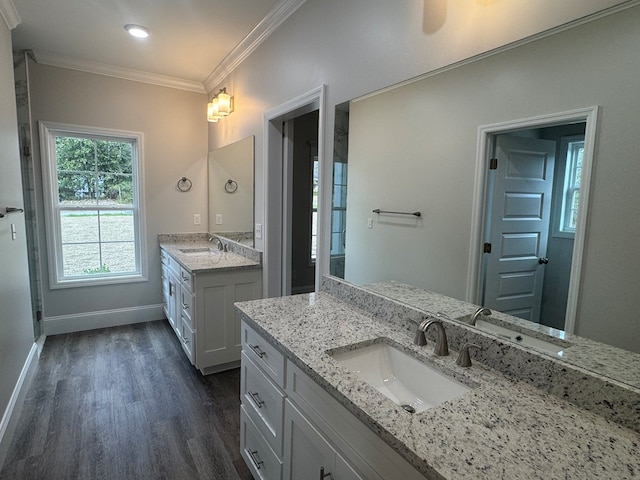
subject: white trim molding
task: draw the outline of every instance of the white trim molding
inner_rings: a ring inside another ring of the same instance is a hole
[[[204,81],[204,86],[207,92],[213,91],[216,86],[223,82],[225,78],[255,50],[288,18],[300,7],[307,1],[305,0],[280,0],[267,15],[215,68]]]
[[[22,369],[0,422],[0,470],[1,470],[19,418],[27,391],[36,368],[38,362],[34,361],[39,357],[39,351],[38,346],[35,342],[31,348]]]
[[[116,326],[132,324],[158,320],[165,318],[162,304],[156,304],[137,307],[123,308],[89,312],[77,314],[43,317],[42,324],[44,335],[54,335]]]
[[[34,51],[35,60],[40,64],[80,71],[150,84],[200,93],[206,93],[203,84],[199,82],[168,76],[146,72],[128,68],[104,64],[87,60],[64,56],[48,52],[38,51]]]
[[[17,10],[12,0],[0,0],[0,15],[3,19],[7,26],[9,30],[11,30],[21,23],[21,19]]]

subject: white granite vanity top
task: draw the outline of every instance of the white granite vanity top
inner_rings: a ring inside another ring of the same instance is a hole
[[[210,242],[206,241],[166,243],[160,243],[160,246],[179,262],[183,267],[193,273],[201,273],[248,268],[255,268],[261,266],[261,262],[247,258],[246,257],[230,251],[217,251],[215,242]],[[212,253],[185,253],[181,250],[193,250],[195,249],[211,249]]]
[[[434,357],[432,341],[424,348],[412,344],[412,334],[399,324],[377,320],[329,294],[321,293],[238,303],[236,307],[249,318],[249,323],[427,477],[431,479],[528,479],[634,479],[640,477],[640,434],[543,392],[528,384],[509,380],[504,376],[477,363],[467,370],[455,365],[456,351],[445,357]],[[418,414],[409,414],[351,373],[326,353],[330,350],[376,339],[386,337],[426,361],[434,363],[463,381],[478,386],[460,398]]]

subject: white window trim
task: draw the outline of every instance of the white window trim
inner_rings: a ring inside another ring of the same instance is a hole
[[[552,221],[553,221],[552,236],[558,238],[575,239],[575,231],[570,231],[562,230],[561,225],[564,218],[564,212],[566,191],[566,181],[567,159],[568,147],[570,143],[580,141],[584,142],[586,136],[582,135],[573,135],[561,137],[560,157],[563,159],[562,167],[563,171],[556,176],[556,180],[555,191],[559,193],[554,197],[553,204],[554,215]]]
[[[139,132],[100,128],[41,121],[39,125],[43,185],[45,209],[45,218],[50,289],[92,286],[148,281],[148,271],[145,210],[144,205],[144,169],[143,134]],[[136,233],[136,255],[139,261],[139,271],[133,274],[117,274],[92,278],[69,279],[63,277],[61,242],[61,231],[56,209],[57,199],[57,176],[51,160],[55,155],[55,138],[56,134],[90,136],[120,139],[134,140],[137,153],[133,159],[133,180],[135,187],[135,199],[133,208],[136,212],[136,221],[134,226]]]

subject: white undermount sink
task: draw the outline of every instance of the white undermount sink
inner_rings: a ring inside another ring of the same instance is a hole
[[[458,398],[472,389],[440,371],[437,367],[426,364],[387,343],[381,342],[351,350],[332,353],[332,357],[360,378],[410,413],[418,413],[430,408],[436,407],[446,401]]]
[[[220,250],[212,248],[204,247],[200,247],[196,248],[188,248],[180,249],[180,252],[184,254],[193,255],[205,255],[216,254],[220,253]]]
[[[518,344],[528,347],[547,353],[554,355],[561,356],[563,351],[569,347],[565,344],[558,340],[558,344],[525,334],[500,325],[495,324],[483,319],[478,318],[475,325],[479,329]]]

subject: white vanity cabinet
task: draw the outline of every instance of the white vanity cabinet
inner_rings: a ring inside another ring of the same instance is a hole
[[[250,268],[211,270],[193,273],[180,264],[165,250],[161,248],[163,286],[163,301],[165,314],[181,343],[183,349],[192,364],[204,374],[213,373],[237,367],[240,363],[241,342],[240,329],[240,314],[235,311],[233,303],[261,298],[262,292],[261,268]]]
[[[408,480],[425,480],[422,475],[312,379],[244,321],[242,325],[241,418],[241,453],[255,478],[265,480],[288,480],[311,479],[354,480],[359,479],[382,480],[393,478]]]

